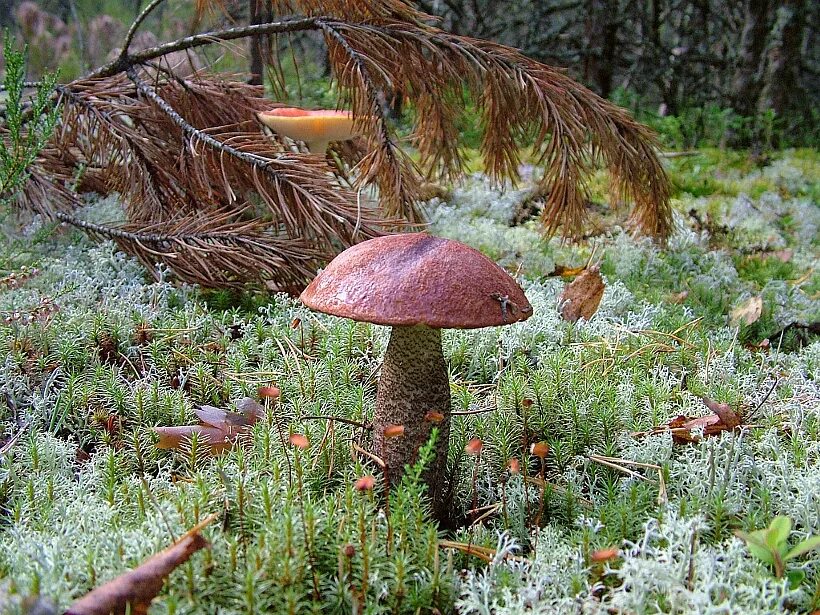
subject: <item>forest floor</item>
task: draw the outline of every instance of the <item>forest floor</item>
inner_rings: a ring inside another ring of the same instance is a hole
[[[603,174],[592,185],[594,220],[610,229],[575,245],[541,238],[535,219],[512,225],[523,191],[498,192],[479,175],[429,207],[433,233],[466,241],[518,275],[535,312],[528,321],[505,327],[443,333],[456,415],[450,441],[455,529],[444,531],[429,520],[420,483],[411,476],[384,501],[381,483],[372,492],[354,489],[356,478],[380,473],[356,447],[368,448],[367,423],[372,416],[379,365],[387,342],[386,328],[315,314],[286,296],[205,291],[175,284],[162,270],[157,283],[111,243],[94,243],[76,231],[29,223],[22,240],[0,247],[0,612],[25,613],[37,595],[42,612],[60,612],[88,590],[131,568],[213,512],[221,518],[203,531],[211,545],[173,573],[149,613],[738,613],[809,612],[820,608],[820,557],[815,550],[788,562],[781,579],[734,534],[765,528],[777,514],[792,520],[791,545],[820,530],[820,159],[815,151],[795,150],[753,160],[746,153],[705,150],[667,161],[675,183],[676,232],[664,249],[619,230],[620,214],[606,211]],[[216,457],[197,438],[177,450],[159,450],[152,426],[196,424],[195,409],[204,404],[228,409],[268,384],[279,388],[282,396],[250,430],[246,444]],[[591,319],[568,323],[558,314],[559,295],[571,279],[555,271],[599,262],[606,286],[600,306]],[[111,198],[88,206],[86,217],[99,220],[118,206]],[[485,444],[479,458],[462,452],[472,437]],[[726,425],[707,405],[729,411],[739,424]],[[537,441],[549,446],[544,462],[527,451]],[[289,444],[292,433],[307,436],[305,449]],[[311,418],[337,416],[355,423]]]

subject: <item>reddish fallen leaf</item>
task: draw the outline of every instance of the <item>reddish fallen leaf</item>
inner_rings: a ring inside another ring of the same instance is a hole
[[[577,267],[569,267],[561,265],[556,264],[554,269],[551,273],[547,274],[552,277],[572,277],[576,276],[580,274],[586,269],[585,265]]]
[[[371,475],[366,475],[357,479],[354,484],[354,488],[358,491],[369,491],[373,489],[375,484],[375,478]]]
[[[387,426],[384,430],[383,434],[385,439],[390,439],[399,437],[403,437],[405,429],[403,425],[391,425],[393,424]]]
[[[648,431],[632,434],[636,437],[671,432],[675,443],[694,443],[699,441],[699,436],[691,432],[702,429],[704,437],[716,435],[725,431],[731,431],[742,425],[742,421],[740,417],[728,404],[716,402],[706,397],[701,397],[704,403],[713,413],[702,417],[691,417],[680,415],[670,420],[667,424],[655,427]]]
[[[215,519],[215,514],[193,528],[168,548],[150,557],[138,566],[88,593],[70,606],[64,615],[119,615],[127,612],[133,615],[146,615],[151,602],[161,589],[165,579],[174,569],[189,559],[193,553],[210,545],[200,533],[203,528]]]
[[[589,557],[590,561],[594,562],[599,563],[605,562],[617,558],[619,555],[619,549],[616,547],[609,548],[598,550],[591,553]]]
[[[719,417],[721,422],[729,429],[733,429],[741,425],[741,419],[731,408],[728,404],[717,402],[704,396],[700,398],[708,408]]]
[[[483,448],[483,443],[481,439],[477,438],[474,438],[469,441],[465,447],[465,451],[470,455],[476,456],[476,455],[480,454]]]
[[[689,292],[686,290],[680,292],[671,294],[666,297],[667,302],[674,304],[682,304],[688,297]]]
[[[566,286],[560,297],[560,312],[564,320],[571,322],[576,322],[582,317],[589,320],[596,311],[600,303],[605,287],[604,283],[600,275],[598,267],[593,267],[583,271],[573,282]]]
[[[195,434],[202,438],[211,449],[211,454],[217,454],[230,449],[241,437],[249,432],[252,425],[264,417],[264,408],[251,398],[244,398],[235,404],[239,412],[232,412],[206,405],[200,407],[195,413],[202,423],[196,425],[172,426],[162,426],[154,427],[154,431],[159,435],[159,441],[156,446],[161,449],[173,449],[178,448]]]

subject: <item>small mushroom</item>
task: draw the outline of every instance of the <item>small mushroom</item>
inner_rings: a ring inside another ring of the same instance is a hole
[[[331,141],[342,141],[352,139],[360,134],[354,129],[354,123],[352,113],[348,111],[328,110],[308,110],[291,107],[283,107],[257,113],[258,119],[276,133],[297,141],[301,141],[305,143],[311,153],[325,153]]]
[[[390,483],[400,479],[404,465],[415,461],[419,447],[429,439],[432,428],[437,428],[436,459],[425,475],[437,517],[443,516],[442,501],[450,426],[450,391],[447,368],[441,345],[441,328],[474,328],[504,325],[527,319],[532,314],[532,308],[518,284],[505,270],[478,251],[459,242],[422,233],[383,236],[363,242],[341,253],[307,287],[299,299],[312,310],[360,321],[392,326],[389,344],[383,362],[378,388],[374,421],[374,452],[387,464]],[[390,438],[390,427],[397,425],[404,426],[403,438]],[[442,420],[426,420],[433,413]]]

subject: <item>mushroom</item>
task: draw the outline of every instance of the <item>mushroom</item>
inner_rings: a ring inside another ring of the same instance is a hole
[[[355,129],[352,113],[348,111],[328,110],[308,110],[291,107],[283,107],[257,113],[258,119],[276,133],[295,140],[304,142],[311,153],[324,153],[327,149],[330,142],[348,140],[358,136],[359,132]]]
[[[308,307],[320,312],[364,322],[393,326],[379,379],[374,422],[374,453],[386,463],[390,483],[396,484],[405,465],[415,461],[418,450],[429,438],[432,427],[439,429],[435,449],[437,461],[424,473],[436,515],[442,517],[442,488],[444,484],[450,426],[450,392],[447,366],[442,352],[441,328],[474,328],[504,325],[527,319],[532,314],[532,308],[518,284],[505,270],[478,251],[457,241],[431,236],[424,232],[380,237],[360,243],[342,252],[306,288],[299,299]],[[402,437],[386,438],[385,431],[396,424],[405,427]]]

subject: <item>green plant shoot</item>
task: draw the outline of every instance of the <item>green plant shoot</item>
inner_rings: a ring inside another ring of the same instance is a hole
[[[6,68],[3,85],[5,92],[5,123],[0,129],[0,199],[0,205],[5,205],[15,194],[28,177],[27,170],[45,145],[53,131],[58,117],[58,107],[54,105],[51,96],[56,83],[57,73],[46,74],[37,85],[35,94],[27,104],[23,99],[24,90],[26,86],[25,75],[25,51],[15,50],[13,38],[7,30],[4,34],[4,53]]]
[[[752,555],[763,562],[773,567],[776,578],[781,578],[785,575],[789,580],[792,588],[796,588],[803,581],[805,574],[803,570],[786,570],[786,562],[801,556],[814,550],[820,548],[820,536],[810,536],[789,550],[788,538],[792,528],[792,520],[785,516],[776,516],[767,528],[756,530],[750,533],[737,531],[736,535],[745,541]]]

